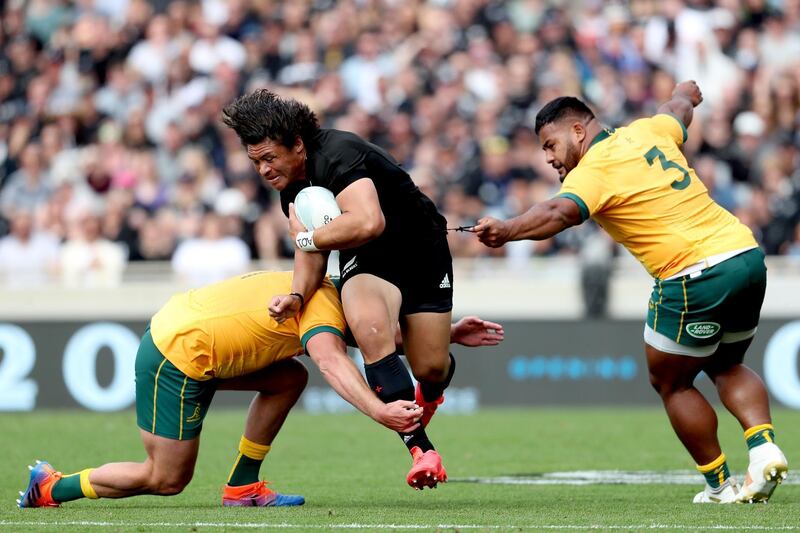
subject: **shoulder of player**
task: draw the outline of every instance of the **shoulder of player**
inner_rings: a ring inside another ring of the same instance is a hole
[[[370,150],[370,144],[359,136],[351,132],[341,130],[329,129],[324,129],[320,131],[319,141],[320,139],[319,152],[330,159],[341,153],[343,149],[356,150]]]
[[[639,119],[627,125],[615,128],[608,128],[593,141],[592,145],[580,162],[580,166],[587,168],[591,166],[602,167],[615,162],[622,158],[626,158],[630,155],[629,150],[639,145],[644,137],[652,137],[653,133],[647,124],[645,119]]]

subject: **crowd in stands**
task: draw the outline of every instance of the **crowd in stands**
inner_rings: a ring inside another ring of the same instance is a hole
[[[610,127],[653,113],[679,80],[696,79],[706,97],[690,127],[685,152],[714,198],[751,227],[768,254],[800,255],[800,0],[631,0],[627,2],[518,0],[153,0],[7,0],[3,2],[0,67],[0,277],[15,285],[36,284],[54,274],[71,286],[115,284],[128,261],[170,261],[180,277],[194,285],[243,271],[251,260],[291,257],[285,218],[274,193],[263,186],[235,135],[220,122],[221,107],[242,93],[265,86],[306,103],[316,111],[322,126],[352,131],[389,150],[455,226],[470,224],[484,214],[510,218],[558,191],[557,173],[546,164],[532,127],[536,112],[549,100],[560,95],[581,95]],[[516,243],[499,250],[487,250],[470,234],[451,234],[454,257],[497,255],[517,258],[578,252],[595,231],[589,223],[549,241]]]

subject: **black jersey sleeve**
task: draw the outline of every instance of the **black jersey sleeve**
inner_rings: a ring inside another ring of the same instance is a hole
[[[332,191],[335,196],[342,192],[345,188],[361,178],[368,177],[370,173],[367,164],[367,156],[371,148],[365,141],[352,134],[333,137],[326,148],[327,163],[323,180],[324,186]]]

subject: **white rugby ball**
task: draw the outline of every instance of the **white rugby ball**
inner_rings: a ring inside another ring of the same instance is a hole
[[[342,213],[332,192],[325,188],[317,186],[311,186],[303,189],[297,194],[294,202],[295,212],[299,220],[307,230],[315,230],[327,224]]]

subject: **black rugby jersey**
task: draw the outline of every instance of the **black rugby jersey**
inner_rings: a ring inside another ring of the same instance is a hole
[[[298,192],[309,185],[322,186],[332,191],[334,196],[359,179],[367,177],[373,181],[386,222],[384,233],[377,240],[400,237],[415,233],[416,238],[433,238],[444,235],[446,231],[446,223],[431,200],[420,191],[408,174],[386,151],[350,132],[331,129],[321,129],[312,142],[307,145],[306,180],[289,184],[280,194],[283,211],[288,217],[288,204],[294,200]]]

